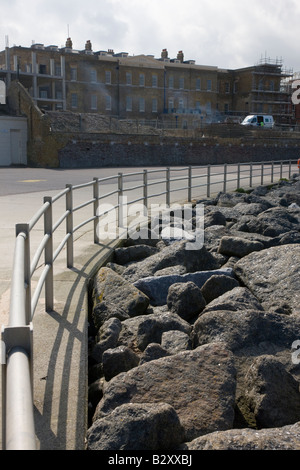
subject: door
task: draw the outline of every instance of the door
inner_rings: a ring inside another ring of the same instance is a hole
[[[22,147],[21,132],[20,130],[16,129],[11,129],[10,132],[11,162],[11,164],[15,165],[19,165],[23,163]]]

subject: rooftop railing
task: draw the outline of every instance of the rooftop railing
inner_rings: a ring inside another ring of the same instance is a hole
[[[67,184],[64,190],[53,197],[44,197],[43,204],[27,224],[16,224],[16,234],[14,258],[11,285],[11,296],[8,325],[2,327],[1,339],[2,389],[2,436],[3,448],[7,450],[36,450],[36,441],[33,408],[34,399],[33,380],[33,317],[43,289],[45,293],[45,312],[51,312],[54,307],[54,289],[53,266],[57,258],[65,248],[66,254],[66,267],[71,269],[74,265],[74,234],[89,223],[93,225],[93,241],[96,245],[100,242],[99,225],[108,211],[115,211],[117,215],[117,225],[122,228],[124,196],[134,192],[133,197],[125,202],[129,206],[139,202],[147,209],[150,200],[164,202],[167,208],[172,202],[172,194],[176,200],[192,202],[195,198],[210,197],[214,193],[232,191],[242,187],[249,188],[259,185],[276,182],[283,178],[290,178],[292,173],[298,167],[291,161],[281,161],[231,165],[163,168],[137,171],[133,173],[121,173],[104,178],[95,178],[89,182],[78,185]],[[43,224],[43,235],[39,245],[32,255],[31,235],[38,224]],[[85,190],[90,190],[89,198],[75,206],[74,195]],[[59,215],[55,223],[53,209],[60,200],[65,201],[65,211]],[[64,223],[65,235],[54,245],[54,235]],[[81,211],[84,218],[76,224],[75,215]],[[34,274],[39,276],[34,291],[32,280]],[[86,219],[86,207],[92,207],[91,215]]]

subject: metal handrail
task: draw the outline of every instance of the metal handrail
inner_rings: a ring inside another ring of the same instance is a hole
[[[225,193],[229,183],[236,182],[236,189],[240,188],[241,179],[248,180],[249,188],[253,187],[254,172],[260,171],[260,184],[264,183],[266,177],[269,176],[272,184],[276,173],[282,178],[285,170],[291,178],[292,161],[228,164],[221,165],[156,169],[125,174],[121,173],[74,186],[67,184],[66,188],[53,197],[44,197],[44,203],[27,224],[16,224],[16,237],[11,289],[11,297],[9,317],[9,325],[2,328],[1,342],[2,358],[2,424],[3,444],[5,449],[26,450],[36,449],[33,413],[32,342],[33,331],[32,322],[42,289],[45,285],[45,311],[53,311],[54,301],[53,264],[66,245],[66,263],[68,268],[73,268],[74,248],[73,234],[82,227],[92,222],[94,223],[94,243],[99,243],[97,228],[102,216],[111,210],[118,209],[118,226],[122,228],[123,204],[124,194],[133,190],[142,189],[142,195],[126,202],[127,206],[143,200],[146,208],[150,198],[165,196],[167,206],[169,206],[171,192],[187,191],[186,201],[192,202],[193,190],[206,187],[206,196],[210,197],[212,185],[223,183],[223,189]],[[30,233],[39,221],[44,221],[44,236],[31,261],[30,252]],[[93,191],[92,198],[76,206],[73,205],[73,192],[90,186]],[[74,213],[88,206],[93,206],[93,215],[75,226],[73,218]],[[65,196],[66,210],[53,225],[53,204]],[[31,294],[31,280],[44,253],[44,267],[39,277],[33,297]],[[66,225],[66,232],[55,251],[53,247],[53,234],[64,221]],[[99,211],[99,202],[113,195],[117,195],[117,203],[105,212]],[[110,180],[115,180],[116,189],[103,195],[98,194],[101,183],[106,183]],[[124,187],[124,179],[131,176],[141,176],[143,182],[134,186]],[[166,187],[158,193],[149,194],[150,187],[163,183]],[[171,185],[183,180],[187,180],[187,185],[179,188]],[[149,181],[149,176],[158,173],[164,174],[156,180]],[[173,177],[171,173],[186,172],[185,176]],[[230,171],[231,166],[237,167]],[[221,166],[222,171],[216,171]],[[233,178],[227,177],[234,174]],[[192,183],[197,180],[197,184]]]

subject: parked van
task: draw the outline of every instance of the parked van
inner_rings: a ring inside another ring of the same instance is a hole
[[[258,126],[268,128],[273,128],[274,126],[274,121],[273,116],[269,115],[250,115],[245,118],[241,124],[247,126],[253,126],[257,127]]]

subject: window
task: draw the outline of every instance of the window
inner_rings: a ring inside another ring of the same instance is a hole
[[[213,80],[209,79],[207,81],[207,91],[212,91],[212,81]]]
[[[41,74],[45,74],[47,73],[46,66],[47,65],[41,64],[39,66],[39,73]]]
[[[90,73],[90,80],[92,83],[96,83],[97,81],[97,71],[95,70],[91,70]]]
[[[206,112],[207,114],[211,114],[211,102],[207,102],[206,105]]]
[[[239,82],[235,81],[233,87],[233,93],[237,93],[238,91],[238,83]]]
[[[198,78],[196,80],[196,90],[199,91],[201,90],[201,80],[202,79]]]
[[[226,104],[224,104],[224,112],[227,113],[229,112],[229,106],[226,102]]]
[[[139,112],[145,112],[145,100],[142,96],[140,99],[139,97]]]
[[[42,98],[47,99],[48,97],[48,93],[46,89],[41,89],[40,92],[40,98]]]
[[[174,100],[173,98],[169,98],[168,103],[168,108],[169,112],[173,112],[174,108]]]
[[[152,77],[152,87],[157,87],[158,85],[158,78],[156,74],[153,74]]]
[[[179,87],[180,89],[184,89],[184,78],[182,77],[180,77],[179,82]]]
[[[157,113],[158,107],[157,99],[155,98],[153,98],[152,101],[152,111],[153,113]]]
[[[225,82],[225,92],[226,94],[230,93],[230,83],[229,82]]]
[[[61,65],[59,64],[55,64],[55,75],[57,76],[61,76]]]
[[[139,77],[139,86],[144,87],[145,85],[145,76],[144,74],[140,74]]]
[[[127,96],[126,99],[126,111],[132,111],[132,100],[131,96]]]
[[[129,72],[127,72],[126,75],[126,84],[128,85],[132,85],[132,74]]]
[[[111,84],[111,71],[105,71],[105,83],[107,84]]]
[[[174,88],[174,78],[175,77],[171,76],[169,78],[169,88]]]
[[[111,109],[111,97],[110,95],[106,95],[105,100],[105,109],[108,111],[112,110]]]
[[[182,98],[181,97],[178,101],[179,112],[183,112],[184,108],[184,102]]]
[[[72,68],[72,66],[70,71],[71,73],[71,81],[76,81],[77,79],[77,68]]]
[[[97,110],[97,95],[92,95],[91,98],[91,109],[93,110]]]
[[[78,106],[78,98],[77,94],[73,93],[71,95],[71,107],[73,108],[77,108]]]

